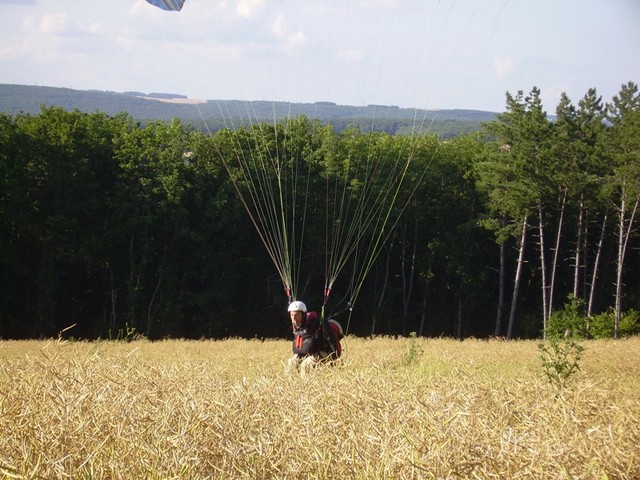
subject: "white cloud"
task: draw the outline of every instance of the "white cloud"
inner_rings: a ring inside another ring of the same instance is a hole
[[[74,37],[99,34],[103,30],[100,22],[88,22],[85,24],[76,21],[67,13],[51,13],[43,15],[40,18],[29,16],[23,18],[22,25],[23,30],[35,34],[40,34],[45,36]]]
[[[71,23],[67,14],[58,13],[56,14],[49,14],[44,16],[40,21],[39,26],[39,30],[41,33],[58,35],[56,34],[64,34],[69,30]]]
[[[357,61],[361,60],[363,56],[362,51],[353,49],[348,49],[346,50],[342,50],[338,52],[338,56],[346,60],[353,61]]]
[[[512,59],[508,57],[496,56],[494,59],[494,70],[497,78],[501,79],[516,72],[518,68],[518,64]]]
[[[271,32],[278,38],[284,38],[286,35],[286,21],[283,15],[279,14],[275,19],[271,27]]]
[[[541,96],[543,100],[543,105],[545,109],[549,112],[554,113],[555,109],[559,102],[563,92],[566,93],[570,92],[571,90],[568,85],[564,84],[558,85],[543,85],[541,88]],[[570,97],[570,99],[575,105],[579,99],[575,99]]]
[[[19,59],[25,55],[26,48],[23,42],[17,41],[10,44],[11,45],[1,46],[0,49],[0,60],[4,61],[9,60]]]
[[[394,7],[398,4],[398,0],[361,0],[360,5],[366,8],[374,8],[379,6],[386,7]]]
[[[236,9],[236,13],[242,17],[247,18],[252,16],[263,6],[264,2],[263,0],[239,0]]]
[[[303,31],[290,32],[288,26],[287,22],[284,16],[280,13],[275,19],[271,26],[271,33],[279,39],[282,40],[282,46],[285,51],[290,52],[299,49],[307,43],[308,37]]]
[[[284,47],[286,51],[290,51],[295,50],[304,46],[307,42],[307,38],[304,32],[298,31],[288,36],[285,43]]]

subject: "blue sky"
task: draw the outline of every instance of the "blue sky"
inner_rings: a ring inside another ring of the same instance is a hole
[[[503,112],[506,92],[529,91],[534,85],[541,89],[545,109],[552,114],[563,91],[577,104],[589,87],[595,87],[606,103],[628,81],[640,82],[640,0],[187,0],[182,12],[165,12],[141,0],[0,0],[0,82],[100,90],[180,93],[194,99],[229,99],[303,102],[328,101],[346,105],[382,104],[432,109],[465,108]]]

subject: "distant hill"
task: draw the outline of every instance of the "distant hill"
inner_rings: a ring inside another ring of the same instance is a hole
[[[116,92],[91,90],[77,90],[55,87],[0,84],[0,112],[12,115],[19,113],[38,114],[43,106],[57,106],[69,110],[77,110],[89,113],[99,111],[111,116],[125,111],[134,119],[143,123],[151,121],[168,121],[178,118],[184,123],[199,128],[214,131],[225,126],[237,126],[250,121],[268,121],[301,115],[327,123],[331,123],[338,130],[354,125],[363,130],[383,130],[392,133],[408,133],[415,131],[435,133],[444,138],[478,130],[482,124],[495,118],[496,113],[476,110],[420,110],[381,105],[353,106],[338,105],[331,102],[299,103],[259,101],[221,100],[194,100],[177,93]]]

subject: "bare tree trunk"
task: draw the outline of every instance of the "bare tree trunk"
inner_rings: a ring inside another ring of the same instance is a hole
[[[580,272],[581,256],[582,240],[583,226],[584,218],[583,220],[584,210],[584,197],[585,196],[581,195],[579,205],[579,214],[577,230],[577,235],[575,255],[574,262],[574,275],[573,296],[577,299],[579,296],[579,288]]]
[[[494,335],[497,337],[501,335],[502,325],[502,320],[504,308],[505,286],[505,242],[502,242],[499,247],[500,248],[499,257],[500,255],[499,276],[499,289],[497,310],[495,324]]]
[[[504,311],[504,292],[505,266],[505,242],[500,243],[500,270],[498,273],[498,307],[496,311],[496,324],[493,333],[496,337],[500,337],[502,330],[502,318]],[[507,222],[507,218],[504,214],[502,217],[502,226],[504,227]]]
[[[372,338],[375,334],[377,323],[377,319],[379,307],[377,303],[374,309],[372,317],[371,329],[370,334]]]
[[[619,210],[619,221],[617,267],[616,280],[615,303],[614,338],[617,338],[619,323],[621,316],[622,272],[624,244],[625,223],[626,193],[623,189],[620,209]]]
[[[580,283],[581,293],[581,299],[586,300],[587,296],[587,284],[589,264],[588,266],[589,257],[588,255],[589,249],[590,223],[588,213],[585,206],[585,216],[583,234],[583,238],[581,250],[583,259],[581,263],[582,279]]]
[[[538,202],[538,216],[539,220],[538,231],[539,256],[541,268],[541,283],[543,307],[543,329],[546,330],[548,315],[548,297],[547,274],[545,256],[544,229],[544,221],[542,203]]]
[[[627,245],[639,200],[635,201],[630,218],[626,221],[625,214],[627,206],[627,193],[623,186],[619,215],[619,238],[616,280],[615,311],[614,338],[618,338],[619,325],[622,312],[622,277],[624,260],[626,252]]]
[[[414,224],[413,241],[413,247],[412,249],[408,275],[406,271],[407,268],[406,251],[405,247],[406,243],[406,237],[403,233],[403,242],[401,268],[402,272],[403,296],[403,334],[406,334],[406,324],[409,306],[411,300],[414,282],[417,248],[417,241],[418,221],[416,220]]]
[[[590,318],[592,316],[596,282],[601,255],[604,239],[608,217],[608,209],[605,213],[602,224],[600,236],[597,246],[596,257],[595,257],[593,270],[588,301],[587,312],[587,318]],[[589,326],[587,324],[587,329]]]
[[[459,296],[458,301],[458,305],[457,326],[457,338],[462,341],[462,310],[463,312],[462,305],[462,301],[461,296]]]
[[[428,287],[430,279],[425,280],[425,285],[423,298],[422,305],[421,319],[418,336],[423,336],[424,329],[426,321],[427,298]]]
[[[419,335],[423,337],[426,321],[427,312],[428,296],[429,288],[432,276],[433,256],[431,252],[428,257],[429,259],[428,268],[425,276],[424,285],[424,291],[422,305],[421,322],[420,324]]]
[[[371,336],[375,336],[375,331],[377,320],[377,314],[381,311],[384,301],[384,297],[388,283],[390,266],[391,250],[391,246],[386,249],[387,255],[385,266],[384,278],[382,288],[378,298],[372,320],[371,332]]]
[[[137,318],[137,303],[138,295],[141,289],[143,268],[146,261],[146,253],[147,247],[144,241],[139,263],[136,266],[135,251],[135,246],[136,240],[135,231],[136,227],[132,225],[129,247],[129,257],[130,265],[128,293],[128,317],[126,321],[130,327],[139,328]]]
[[[148,338],[150,335],[152,324],[152,308],[156,297],[161,285],[163,278],[163,272],[160,272],[157,283],[149,303],[147,310],[147,319],[146,332],[145,334]]]
[[[109,331],[110,335],[115,334],[116,330],[117,322],[117,312],[116,308],[117,300],[117,290],[115,286],[113,271],[110,267],[109,269],[110,277],[110,296],[111,310],[109,316]]]
[[[567,190],[564,188],[560,205],[560,214],[558,222],[557,231],[552,264],[550,279],[548,309],[547,320],[553,312],[553,300],[558,259],[564,215],[567,194]],[[545,325],[545,332],[546,330],[546,323]]]
[[[522,232],[519,244],[519,251],[516,272],[514,282],[514,286],[510,311],[507,335],[507,339],[513,339],[513,330],[515,322],[515,316],[520,283],[522,271],[522,267],[524,260],[524,253],[526,234],[528,226],[527,221],[529,216],[525,215],[523,221]]]

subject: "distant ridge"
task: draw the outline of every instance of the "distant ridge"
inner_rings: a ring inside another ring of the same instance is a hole
[[[445,138],[479,130],[483,123],[494,119],[497,113],[484,111],[459,109],[443,110],[420,110],[381,105],[354,106],[340,105],[327,101],[320,101],[312,103],[294,103],[278,101],[206,100],[190,99],[185,95],[174,93],[119,92],[8,84],[0,84],[0,112],[10,115],[21,113],[38,115],[42,106],[63,108],[67,110],[77,110],[88,113],[101,112],[111,116],[126,111],[131,117],[140,122],[180,120],[184,123],[213,131],[225,126],[237,126],[250,121],[273,121],[274,117],[278,119],[301,115],[334,125],[336,129],[341,130],[349,126],[355,126],[363,130],[383,130],[392,133],[407,133],[418,130],[423,133],[430,132]]]

